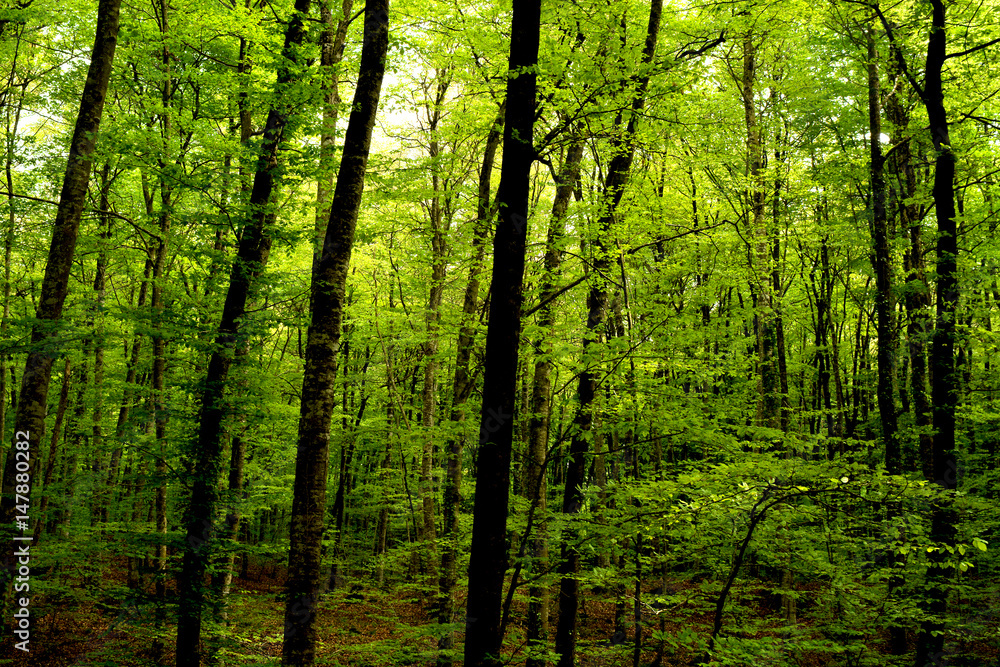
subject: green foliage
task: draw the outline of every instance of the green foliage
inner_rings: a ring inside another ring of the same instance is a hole
[[[921,452],[934,426],[918,426],[914,361],[924,361],[934,333],[933,156],[925,111],[895,64],[884,30],[874,26],[889,185],[896,401],[904,474],[886,475],[877,401],[876,285],[871,259],[865,8],[851,3],[665,7],[660,48],[648,71],[636,67],[645,40],[644,3],[545,2],[522,330],[521,391],[508,534],[511,568],[520,567],[503,658],[555,660],[550,643],[522,647],[528,586],[555,587],[560,549],[570,539],[584,557],[579,585],[600,603],[624,605],[629,642],[637,622],[645,639],[642,656],[719,665],[908,665],[888,648],[893,631],[914,634],[929,617],[927,574],[935,564],[948,567],[945,630],[955,660],[977,661],[1000,646],[994,609],[1000,599],[997,339],[997,107],[995,46],[948,59],[946,91],[960,191],[958,468],[952,496],[925,480]],[[175,576],[204,376],[225,299],[291,3],[214,3],[174,1],[167,32],[146,7],[127,6],[64,319],[58,326],[47,435],[33,469],[32,520],[43,522],[37,582],[40,632],[83,610],[137,637],[87,656],[96,663],[170,643],[173,601],[155,593]],[[337,624],[344,587],[325,599],[320,616],[350,648],[325,643],[322,659],[335,664],[425,664],[437,658],[437,640],[460,630],[475,486],[477,468],[482,352],[489,315],[489,261],[472,320],[463,313],[465,288],[481,242],[490,250],[492,226],[477,223],[479,167],[506,81],[509,10],[499,5],[402,1],[393,8],[389,71],[352,260],[333,418],[324,563],[350,582],[365,581],[367,601],[396,632],[380,639]],[[284,92],[303,117],[284,136],[271,256],[228,389],[221,511],[206,534],[214,555],[246,559],[250,576],[233,584],[229,626],[206,621],[224,664],[269,664],[282,633],[277,593],[286,563],[316,210],[323,77],[313,61]],[[54,208],[93,33],[94,3],[36,0],[2,11],[0,101],[5,133],[2,222],[9,244],[1,351],[7,435],[39,294]],[[444,541],[422,542],[421,492],[429,492],[440,524],[446,446],[462,441],[457,613],[451,624],[418,615],[401,619],[384,610],[408,599],[426,612],[436,595]],[[603,180],[627,122],[636,81],[651,76],[645,108],[637,121],[635,166],[603,245],[612,254],[609,275],[596,275],[594,234],[607,201]],[[567,444],[574,436],[578,374],[586,367],[599,377],[582,511],[562,514]],[[957,54],[997,38],[997,6],[989,2],[949,4],[949,51]],[[927,33],[926,2],[883,6],[910,74],[920,78]],[[556,182],[572,131],[582,132],[588,146],[561,237],[546,235]],[[525,488],[529,419],[548,417],[545,510]],[[766,158],[755,174],[750,166],[744,84],[745,35],[755,50],[752,105]],[[472,392],[452,419],[457,341],[463,324],[472,331]],[[341,142],[361,45],[360,19],[347,33],[336,143]],[[604,281],[609,287],[608,324],[583,356],[588,290]],[[551,326],[539,318],[548,246],[563,254]],[[170,216],[160,310],[154,311],[147,262],[154,262],[163,216]],[[552,362],[549,414],[531,415],[532,368],[540,361]],[[932,541],[931,514],[941,506],[950,509],[958,532],[952,544]],[[151,386],[154,337],[165,340],[163,406]],[[445,266],[439,319],[428,325],[434,261]],[[244,443],[242,490],[227,491],[233,441]],[[436,364],[433,424],[424,426],[424,368]],[[769,362],[761,331],[772,316],[781,322],[782,342]],[[762,369],[780,366],[780,396],[763,396]],[[67,406],[52,450],[65,359],[69,360]],[[595,648],[605,628],[594,617],[584,623],[581,646]],[[237,539],[221,538],[227,511],[241,515]],[[306,59],[317,60],[319,22],[311,20]],[[762,405],[776,397],[783,422],[762,419]],[[418,476],[429,439],[431,480],[422,490]],[[99,257],[107,271],[104,296],[93,291]],[[765,211],[756,228],[750,199],[760,191]],[[538,534],[548,541],[547,559],[527,548]],[[333,509],[342,483],[344,514],[339,534]],[[721,599],[721,628],[713,644],[713,620]],[[919,269],[912,240],[922,234]],[[629,661],[626,645],[607,653]],[[889,118],[894,101],[907,113]],[[155,563],[166,546],[165,572]]]

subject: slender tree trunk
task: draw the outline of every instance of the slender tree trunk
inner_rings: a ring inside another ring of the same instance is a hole
[[[317,183],[317,208],[314,237],[314,265],[319,259],[326,228],[330,215],[330,201],[333,193],[336,152],[336,129],[341,101],[339,87],[339,67],[343,57],[353,0],[342,0],[340,17],[335,22],[330,0],[322,0],[320,7],[320,19],[324,27],[320,40],[320,66],[326,71],[322,126],[320,140],[320,156]]]
[[[434,430],[437,412],[439,329],[440,313],[447,267],[447,233],[450,221],[446,215],[447,201],[451,194],[441,191],[446,184],[442,182],[439,159],[441,152],[438,130],[442,110],[450,82],[449,72],[439,72],[433,102],[428,104],[427,113],[429,120],[429,155],[431,162],[432,198],[428,204],[429,234],[431,245],[431,277],[425,321],[427,339],[424,345],[424,365],[421,414],[424,437],[422,450],[419,486],[422,507],[421,538],[430,557],[431,569],[435,567],[436,554],[435,489],[433,469],[434,447]]]
[[[169,1],[161,0],[156,8],[159,22],[160,37],[163,42],[160,55],[161,75],[160,102],[162,106],[160,117],[161,146],[158,151],[160,209],[158,236],[153,261],[151,288],[152,350],[152,394],[156,444],[156,458],[155,462],[156,480],[155,503],[156,531],[159,537],[156,548],[156,568],[157,622],[158,628],[165,620],[167,576],[167,520],[168,452],[167,429],[169,418],[166,402],[166,337],[163,324],[164,304],[163,296],[173,209],[173,186],[166,173],[171,160],[173,125],[172,118],[173,94],[172,57],[166,40],[170,34]],[[160,656],[165,648],[158,635],[154,642],[154,656]]]
[[[334,521],[334,562],[331,572],[328,586],[332,590],[339,586],[342,580],[341,565],[341,551],[343,539],[347,496],[353,487],[351,468],[356,448],[358,434],[369,398],[366,392],[367,371],[372,357],[371,347],[366,345],[364,364],[359,371],[361,377],[359,392],[361,397],[353,423],[352,425],[347,418],[348,410],[355,408],[354,400],[348,406],[347,395],[345,390],[343,409],[345,415],[343,436],[346,440],[341,449],[341,455],[338,485],[332,512]],[[347,353],[349,340],[344,342],[344,362],[345,366],[350,362]],[[345,379],[345,389],[353,384]],[[353,327],[344,332],[344,337]]]
[[[48,392],[54,353],[60,346],[55,343],[67,293],[82,212],[85,205],[93,154],[96,145],[118,37],[120,0],[99,0],[94,46],[72,139],[36,314],[37,322],[32,329],[31,349],[25,363],[14,424],[18,441],[29,443],[29,452],[38,450],[31,444],[40,444],[43,435]],[[8,536],[14,519],[15,481],[14,456],[8,456],[4,467],[2,502],[0,506],[0,525]],[[3,570],[3,603],[0,609],[6,619],[7,588],[16,562],[14,555],[17,543],[10,540]]]
[[[740,85],[746,128],[746,150],[747,160],[746,175],[749,180],[747,195],[749,206],[747,213],[750,238],[753,276],[750,282],[755,309],[754,313],[758,364],[758,398],[757,420],[759,425],[777,429],[780,425],[780,408],[776,346],[776,327],[770,266],[771,258],[769,239],[770,235],[765,218],[764,150],[762,134],[756,106],[755,93],[758,60],[754,31],[749,28],[742,38],[742,54],[743,62]]]
[[[507,563],[506,525],[508,509],[511,452],[513,439],[524,266],[530,191],[530,169],[535,156],[533,141],[537,65],[540,37],[540,0],[513,0],[513,7],[504,128],[504,156],[498,193],[499,218],[495,238],[490,313],[486,342],[483,395],[479,437],[474,515],[469,572],[469,586],[464,667],[497,667],[501,665],[501,604],[503,584]]]
[[[317,206],[314,235],[313,270],[315,271],[320,258],[327,225],[330,218],[330,205],[335,185],[336,143],[336,129],[341,101],[339,86],[339,67],[343,57],[353,0],[342,0],[340,17],[335,21],[331,6],[331,0],[323,0],[320,6],[320,19],[324,27],[320,40],[320,66],[327,72],[323,82],[325,88],[317,186]],[[335,532],[334,559],[330,574],[328,586],[332,591],[339,585],[341,578],[341,564],[339,556],[345,507],[344,500],[348,462],[342,454],[341,474],[334,511]]]
[[[597,376],[592,357],[594,347],[605,324],[608,296],[605,278],[611,265],[611,257],[604,241],[608,235],[629,178],[636,146],[636,134],[639,117],[644,106],[650,74],[644,73],[638,77],[636,90],[624,132],[614,141],[613,152],[604,186],[606,207],[598,223],[597,232],[590,241],[594,245],[592,281],[587,300],[587,330],[583,340],[582,356],[584,367],[580,374],[577,393],[579,403],[574,421],[562,510],[566,514],[575,514],[581,510],[591,427],[593,422],[593,407],[597,386]],[[580,554],[570,533],[563,538],[562,559],[560,567],[559,616],[555,640],[555,651],[560,655],[558,667],[573,667],[575,661]],[[655,55],[662,11],[662,0],[652,0],[642,60],[644,67],[652,62]]]
[[[906,470],[922,469],[926,477],[932,477],[932,462],[931,408],[927,385],[927,366],[925,341],[930,324],[929,320],[930,292],[925,272],[921,217],[917,205],[912,203],[917,193],[917,182],[912,143],[917,140],[907,134],[910,118],[907,101],[900,90],[903,76],[898,61],[894,59],[889,62],[891,93],[887,96],[886,109],[887,115],[893,126],[892,144],[896,146],[890,163],[894,180],[894,209],[900,229],[908,236],[908,249],[905,254],[906,285],[904,300],[907,313],[906,341],[910,371],[908,389],[919,439],[918,462],[906,461]]]
[[[536,507],[537,524],[534,528],[530,553],[537,574],[548,567],[548,540],[544,517],[547,510],[546,478],[545,473],[550,426],[549,421],[553,363],[551,359],[552,346],[548,335],[555,323],[554,300],[561,271],[562,253],[561,244],[565,231],[565,219],[579,173],[585,145],[583,137],[576,133],[570,143],[563,166],[558,175],[547,236],[543,278],[539,294],[540,304],[537,323],[543,336],[536,342],[536,360],[534,366],[525,487],[525,495]],[[549,594],[546,586],[537,583],[530,585],[526,628],[529,647],[539,650],[545,649],[549,633]],[[547,663],[546,659],[529,655],[526,667],[544,667]]]
[[[273,196],[278,187],[278,154],[287,128],[298,108],[284,95],[294,76],[305,32],[304,21],[308,14],[311,0],[296,0],[295,12],[286,29],[283,51],[285,65],[280,68],[275,86],[276,98],[268,116],[248,207],[250,213],[242,232],[236,260],[233,265],[216,341],[217,347],[209,362],[201,403],[201,411],[193,461],[190,499],[183,521],[186,536],[182,568],[178,582],[180,595],[177,640],[177,667],[197,667],[200,661],[200,645],[202,614],[205,601],[203,578],[210,561],[214,522],[222,464],[222,429],[226,410],[224,394],[233,354],[245,337],[241,330],[247,304],[268,261],[272,240],[270,228],[276,214],[271,209]]]
[[[472,244],[473,256],[463,301],[462,319],[456,347],[456,360],[452,394],[453,398],[450,419],[455,425],[463,425],[466,420],[465,404],[476,386],[470,368],[475,338],[475,318],[479,303],[480,277],[483,267],[490,223],[495,213],[491,203],[491,179],[496,153],[501,141],[504,109],[502,105],[487,137],[479,178],[477,202],[477,216]],[[454,623],[455,609],[454,591],[458,578],[457,564],[459,551],[458,534],[463,468],[462,464],[464,435],[460,433],[449,436],[446,446],[447,469],[443,493],[442,549],[439,592],[438,622],[449,626]],[[454,632],[450,628],[444,631],[439,642],[440,651],[437,663],[440,667],[450,667],[453,663]]]
[[[936,322],[930,357],[934,432],[933,445],[933,475],[930,480],[950,492],[957,488],[957,462],[955,450],[955,414],[958,402],[959,372],[955,364],[956,324],[955,320],[959,294],[957,265],[958,247],[954,181],[957,158],[952,148],[943,90],[942,71],[947,55],[946,12],[944,0],[930,0],[932,7],[932,25],[928,41],[923,98],[928,117],[931,136],[936,153],[933,192],[938,234],[937,243]],[[927,573],[928,599],[926,611],[932,616],[921,624],[921,632],[918,636],[915,666],[921,667],[938,662],[944,643],[944,615],[947,610],[948,585],[952,569],[947,563],[947,551],[941,549],[929,555],[931,563]],[[938,543],[953,547],[955,539],[955,514],[949,497],[933,510],[930,537]]]
[[[6,117],[5,176],[7,194],[8,214],[7,225],[4,232],[4,278],[2,316],[0,320],[0,340],[7,340],[10,321],[11,283],[11,263],[16,225],[15,193],[13,177],[13,169],[17,135],[23,106],[25,90],[22,86],[15,105],[8,104]],[[8,407],[8,393],[7,374],[10,355],[5,352],[0,354],[0,443],[5,442]],[[8,91],[12,86],[14,73],[12,64],[11,80],[8,84]],[[18,49],[20,45],[20,37],[18,36]]]
[[[870,164],[871,230],[873,245],[871,260],[876,275],[877,347],[877,367],[878,373],[877,398],[887,472],[898,475],[902,470],[900,448],[897,435],[897,418],[894,393],[895,365],[894,300],[892,295],[891,260],[889,248],[888,219],[886,205],[886,188],[881,141],[882,132],[878,59],[874,35],[871,29],[866,29]]]
[[[95,345],[94,356],[95,378],[95,394],[92,412],[92,433],[94,457],[92,471],[95,476],[92,492],[91,524],[107,523],[111,489],[103,483],[104,471],[104,446],[103,417],[104,393],[104,315],[108,258],[108,245],[111,239],[110,192],[112,182],[110,163],[105,163],[101,173],[100,202],[99,217],[100,221],[99,248],[93,285],[94,295],[93,311],[90,316],[93,322]]]
[[[315,662],[316,640],[315,620],[321,584],[321,547],[326,509],[326,490],[331,416],[334,408],[333,379],[336,375],[338,350],[343,320],[347,277],[359,209],[363,194],[370,143],[380,96],[388,42],[388,0],[370,0],[365,7],[364,39],[358,81],[344,142],[343,153],[321,256],[313,271],[311,293],[312,320],[308,332],[300,414],[292,513],[282,665],[311,665]]]

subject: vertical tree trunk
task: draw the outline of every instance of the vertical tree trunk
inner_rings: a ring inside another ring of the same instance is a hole
[[[465,424],[466,416],[464,407],[475,385],[470,369],[475,336],[475,318],[479,302],[480,277],[483,267],[490,223],[495,213],[491,203],[491,179],[496,153],[501,141],[505,109],[502,105],[487,137],[479,177],[477,200],[477,216],[472,244],[473,258],[464,295],[461,325],[456,346],[456,359],[450,420],[457,425]],[[438,622],[449,626],[454,622],[455,610],[454,589],[457,582],[459,508],[463,470],[462,465],[464,434],[456,433],[448,438],[446,446],[447,469],[443,492],[442,551],[440,572]],[[440,652],[437,663],[441,667],[450,667],[453,663],[454,632],[449,627],[442,635],[438,645]]]
[[[558,175],[547,236],[543,278],[539,293],[540,304],[537,324],[543,336],[536,342],[536,359],[534,367],[529,426],[529,440],[525,479],[525,495],[536,507],[536,516],[541,517],[534,529],[530,551],[533,567],[538,573],[548,566],[548,536],[545,529],[544,517],[547,510],[545,473],[550,426],[549,422],[552,365],[552,346],[547,334],[555,325],[555,314],[552,302],[556,294],[562,259],[561,242],[565,232],[565,218],[579,174],[585,143],[581,135],[576,133],[570,143],[563,166]],[[527,640],[531,649],[545,650],[549,632],[549,597],[547,587],[536,583],[530,586],[527,616]],[[545,667],[546,659],[528,655],[526,667]]]
[[[16,141],[24,99],[25,90],[22,86],[15,105],[7,103],[5,155],[5,179],[7,194],[8,215],[6,227],[4,231],[4,278],[2,316],[0,320],[0,340],[7,340],[10,321],[11,283],[11,263],[16,223],[15,194],[13,176],[13,169]],[[7,372],[10,355],[5,352],[0,354],[0,444],[5,440],[8,408],[8,395]]]
[[[156,482],[155,503],[156,531],[159,537],[156,548],[156,593],[158,600],[157,626],[163,623],[166,606],[167,535],[168,523],[167,510],[168,456],[167,428],[169,417],[166,405],[166,339],[163,323],[164,304],[163,297],[173,202],[173,185],[168,179],[166,172],[171,159],[173,78],[170,52],[166,41],[170,33],[169,2],[161,0],[156,8],[162,46],[160,56],[161,71],[160,98],[162,109],[160,116],[161,145],[158,151],[159,183],[160,202],[158,236],[154,253],[151,281],[152,360],[152,394],[156,444]],[[164,647],[158,636],[154,642],[154,655],[160,656]]]
[[[29,443],[40,444],[43,435],[48,391],[55,350],[60,348],[55,343],[66,297],[82,212],[85,205],[93,154],[97,140],[117,43],[121,0],[100,0],[93,51],[72,139],[36,314],[38,322],[32,329],[32,346],[25,363],[15,419],[15,430],[26,433]],[[0,507],[0,525],[7,534],[14,519],[14,456],[8,456],[4,467],[2,503]],[[14,542],[10,540],[3,570],[3,602],[0,613],[6,610],[7,588],[14,566]]]
[[[907,313],[906,341],[910,371],[908,392],[913,408],[914,422],[918,432],[919,444],[917,465],[911,460],[906,462],[906,470],[922,469],[926,477],[932,477],[931,407],[927,386],[927,366],[925,340],[930,325],[928,311],[930,304],[930,293],[924,267],[924,246],[922,236],[922,222],[917,205],[912,202],[917,193],[917,182],[912,143],[916,140],[907,133],[910,121],[907,100],[903,98],[901,89],[903,74],[898,61],[894,58],[890,63],[890,92],[886,102],[887,115],[893,126],[892,143],[895,147],[891,164],[895,183],[892,189],[895,213],[901,230],[908,236],[909,246],[905,254],[906,285],[904,300]]]
[[[437,410],[438,364],[440,310],[444,292],[447,264],[447,233],[450,222],[445,212],[450,194],[442,191],[443,183],[439,172],[441,151],[438,130],[442,109],[450,82],[450,74],[446,71],[438,71],[433,102],[429,102],[426,110],[429,121],[429,156],[431,160],[432,197],[427,207],[431,250],[431,277],[425,321],[427,339],[424,345],[424,365],[421,414],[424,437],[419,480],[419,491],[422,508],[421,532],[420,537],[429,553],[433,569],[436,565],[436,530],[434,501],[435,495],[433,467],[434,447],[434,430]]]
[[[320,140],[320,155],[317,182],[317,207],[314,237],[314,265],[319,259],[326,228],[330,215],[330,199],[333,193],[336,150],[336,129],[341,101],[339,89],[339,67],[343,57],[353,0],[342,0],[341,13],[335,24],[330,0],[322,0],[320,7],[320,19],[324,27],[320,40],[320,67],[326,70],[324,82],[323,118]]]
[[[535,112],[536,74],[540,37],[540,0],[513,0],[504,128],[504,151],[498,195],[499,215],[495,239],[490,314],[486,341],[483,396],[479,438],[474,515],[469,572],[469,588],[464,667],[499,667],[502,638],[500,626],[502,589],[507,563],[506,524],[508,510],[511,451],[513,439],[524,266],[530,191],[530,169],[535,156],[533,133]]]
[[[757,50],[752,29],[748,29],[742,39],[742,53],[743,63],[740,84],[746,130],[747,178],[749,182],[747,192],[749,207],[747,211],[751,249],[753,275],[750,282],[755,309],[754,316],[757,345],[758,383],[758,399],[757,420],[759,425],[776,429],[780,427],[780,413],[779,384],[776,349],[776,327],[770,266],[771,258],[769,239],[770,235],[765,218],[764,150],[755,98],[755,87],[757,76]]]
[[[100,220],[99,249],[93,285],[94,297],[92,316],[95,342],[94,358],[95,376],[95,394],[92,412],[92,432],[94,456],[92,469],[95,479],[92,489],[91,524],[107,522],[110,500],[110,488],[103,484],[104,462],[103,404],[104,400],[104,314],[108,257],[108,245],[112,236],[109,198],[112,181],[110,163],[106,162],[101,173],[99,220]]]
[[[930,357],[934,432],[932,481],[949,492],[957,488],[957,461],[955,451],[955,416],[958,400],[959,373],[954,361],[956,336],[955,319],[959,295],[957,264],[958,247],[954,183],[956,156],[952,148],[943,91],[942,70],[947,57],[946,12],[944,0],[930,0],[932,7],[932,24],[928,40],[923,100],[928,116],[930,132],[936,153],[933,192],[938,234],[936,252],[937,281],[936,286],[937,307],[935,328]],[[932,617],[923,622],[918,638],[915,664],[920,667],[939,660],[944,642],[944,615],[947,609],[947,590],[952,568],[947,565],[947,552],[941,549],[929,555],[931,563],[927,573],[929,601],[926,610]],[[936,542],[951,546],[955,538],[955,516],[949,498],[933,510],[930,537]]]
[[[884,163],[881,146],[882,133],[878,57],[872,29],[866,29],[870,167],[871,231],[873,246],[871,261],[876,275],[877,347],[877,398],[887,472],[898,475],[901,471],[901,456],[897,433],[897,419],[894,394],[895,365],[894,304],[892,289]]]
[[[574,421],[562,510],[566,514],[579,513],[583,502],[583,490],[590,433],[593,420],[593,406],[597,385],[596,373],[590,355],[605,323],[608,295],[605,277],[611,264],[611,257],[604,241],[609,232],[628,181],[636,147],[636,132],[640,114],[645,104],[645,97],[650,75],[645,72],[637,77],[637,85],[624,132],[613,141],[613,152],[604,186],[606,208],[598,222],[597,232],[590,241],[595,246],[591,284],[587,300],[588,318],[582,353],[584,367],[580,374],[577,393],[579,403]],[[560,655],[558,667],[574,667],[576,650],[580,554],[573,544],[572,535],[564,537],[560,566],[559,615],[555,640],[555,651]],[[655,54],[662,12],[662,0],[652,0],[642,60],[644,66],[652,62]]]
[[[357,86],[345,138],[342,157],[321,256],[313,271],[311,293],[312,320],[308,332],[300,414],[294,485],[282,664],[287,665],[311,665],[315,662],[316,638],[315,620],[321,584],[321,550],[326,510],[326,492],[331,415],[334,408],[333,379],[336,375],[338,350],[344,313],[346,283],[358,214],[364,188],[367,161],[380,95],[388,43],[388,0],[369,0],[365,8],[364,40]]]
[[[296,0],[294,13],[287,26],[283,48],[284,64],[279,70],[275,87],[277,94],[268,116],[248,207],[250,213],[242,232],[237,257],[233,265],[216,341],[217,347],[209,362],[201,403],[201,410],[193,458],[190,501],[183,518],[185,538],[182,569],[178,580],[180,604],[178,614],[177,649],[177,667],[197,667],[200,662],[200,644],[202,615],[205,599],[203,577],[210,561],[215,511],[219,493],[218,484],[222,466],[222,430],[226,408],[224,394],[234,351],[242,341],[242,321],[245,317],[247,304],[268,261],[271,245],[270,226],[275,215],[270,209],[273,194],[277,189],[278,154],[287,127],[297,108],[285,95],[286,89],[293,79],[305,33],[304,22],[310,8],[310,0]]]

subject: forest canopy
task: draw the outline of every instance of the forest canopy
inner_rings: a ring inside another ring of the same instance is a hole
[[[4,250],[0,366],[4,663],[16,665],[378,665],[889,666],[988,665],[1000,661],[1000,451],[1000,332],[1000,192],[1000,4],[997,0],[641,1],[263,0],[0,0],[0,112],[4,135],[0,206]]]

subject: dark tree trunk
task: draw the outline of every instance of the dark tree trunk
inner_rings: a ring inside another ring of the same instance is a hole
[[[533,141],[536,83],[534,67],[537,63],[540,37],[540,0],[513,0],[513,5],[504,130],[504,152],[498,196],[499,216],[495,238],[490,313],[485,352],[484,384],[478,449],[474,517],[469,572],[469,587],[464,666],[475,667],[501,665],[501,602],[504,577],[507,566],[506,524],[508,509],[511,452],[513,440],[524,266],[530,190],[530,169],[535,156]]]
[[[887,472],[898,475],[902,470],[900,448],[897,435],[897,417],[894,394],[895,365],[894,300],[892,295],[891,264],[886,203],[886,188],[881,140],[882,133],[878,58],[874,36],[871,30],[866,30],[869,133],[871,235],[873,244],[871,262],[876,275],[877,347],[877,398]]]
[[[31,349],[25,363],[15,417],[15,441],[29,443],[30,451],[38,452],[32,445],[41,445],[52,365],[60,347],[56,342],[76,246],[80,221],[85,204],[92,162],[91,158],[96,145],[117,43],[121,0],[100,0],[93,51],[72,139],[36,314],[38,322],[32,328]],[[15,456],[8,456],[4,467],[2,505],[0,509],[0,528],[8,535],[13,532],[15,489]],[[12,545],[6,556],[3,571],[3,602],[7,601],[6,591],[15,562],[13,552],[16,547]],[[7,609],[4,603],[0,611]]]
[[[441,190],[447,187],[447,181],[442,182],[440,161],[441,149],[438,134],[438,127],[450,82],[450,74],[438,71],[434,100],[427,105],[430,167],[433,193],[427,208],[429,214],[428,234],[430,238],[432,271],[425,319],[427,339],[423,346],[424,359],[421,415],[423,430],[423,443],[418,484],[422,510],[419,536],[430,559],[430,563],[421,562],[421,571],[432,570],[437,566],[435,508],[434,459],[434,430],[437,414],[439,327],[447,266],[447,232],[451,223],[447,212],[450,193]]]
[[[754,306],[754,319],[758,372],[758,392],[757,421],[759,425],[775,429],[780,427],[781,402],[779,396],[779,370],[777,366],[777,327],[770,267],[771,261],[770,234],[764,213],[766,201],[765,178],[765,157],[761,126],[757,112],[755,94],[758,61],[753,29],[748,29],[742,40],[742,68],[739,83],[743,106],[746,131],[746,174],[749,180],[747,199],[749,207],[747,211],[749,254],[752,274],[750,284]]]
[[[325,28],[320,37],[320,66],[328,71],[323,82],[324,88],[323,121],[320,142],[320,157],[317,181],[317,209],[315,227],[315,240],[314,263],[318,261],[330,213],[330,198],[332,194],[336,153],[336,128],[341,100],[339,89],[339,67],[343,57],[353,0],[342,0],[340,18],[335,22],[330,6],[332,0],[323,0],[320,8],[321,20]]]
[[[297,108],[281,94],[297,74],[294,70],[305,33],[304,20],[309,10],[310,0],[296,0],[295,12],[286,30],[283,55],[288,64],[279,70],[275,88],[278,93],[268,116],[249,203],[250,216],[243,229],[237,257],[233,265],[227,294],[216,340],[217,348],[210,359],[203,390],[197,437],[193,457],[190,500],[183,521],[186,536],[182,568],[178,583],[180,597],[176,651],[178,667],[197,667],[200,662],[201,622],[206,593],[203,581],[211,556],[210,549],[214,536],[213,523],[219,492],[218,488],[222,467],[222,434],[225,411],[224,392],[234,352],[242,338],[241,323],[246,314],[246,305],[268,260],[271,245],[270,226],[275,214],[269,208],[277,183],[277,158],[285,130]]]
[[[932,25],[928,41],[923,99],[928,116],[930,131],[936,154],[933,193],[938,232],[937,246],[936,323],[930,356],[934,432],[932,456],[933,474],[930,480],[949,492],[957,488],[957,463],[955,451],[955,416],[958,400],[959,373],[954,360],[956,337],[955,319],[959,293],[957,266],[958,247],[954,183],[956,156],[952,148],[944,99],[942,75],[947,43],[944,0],[930,0],[932,7]],[[917,645],[916,666],[922,667],[939,661],[944,642],[944,615],[947,609],[947,588],[952,569],[947,564],[947,552],[940,548],[929,556],[931,563],[927,573],[929,601],[925,610],[933,616],[922,623]],[[951,546],[955,539],[955,517],[948,498],[935,508],[932,517],[930,538],[936,542]]]
[[[109,196],[112,182],[110,163],[105,163],[101,173],[100,202],[99,218],[100,220],[99,249],[93,285],[94,294],[93,311],[90,315],[93,322],[95,342],[94,360],[95,370],[95,394],[92,415],[92,430],[94,461],[92,470],[96,479],[92,489],[91,524],[107,522],[109,507],[111,503],[110,493],[111,489],[99,481],[104,475],[104,435],[102,426],[104,393],[104,315],[108,261],[108,247],[112,234]]]
[[[604,186],[606,208],[598,223],[597,232],[590,241],[595,247],[590,289],[587,300],[587,331],[583,340],[582,357],[587,364],[588,353],[598,340],[605,323],[608,295],[604,276],[608,275],[611,257],[604,243],[614,219],[630,174],[635,152],[637,124],[644,105],[650,74],[645,73],[637,77],[637,85],[626,127],[622,135],[615,140]],[[579,403],[574,421],[562,510],[566,515],[581,511],[590,433],[593,420],[593,404],[597,387],[597,370],[586,365],[580,374],[577,392]],[[567,531],[563,544],[560,567],[559,614],[555,640],[555,652],[560,654],[559,667],[574,667],[576,649],[580,554],[573,544],[572,531]],[[655,54],[662,11],[662,0],[652,0],[642,60],[644,66],[652,62]]]
[[[887,97],[886,112],[894,128],[891,144],[898,146],[893,154],[892,169],[894,177],[894,207],[900,227],[909,238],[909,248],[905,255],[906,285],[904,301],[907,312],[907,344],[909,367],[909,396],[912,400],[913,415],[919,438],[918,461],[908,460],[905,468],[922,470],[929,479],[933,474],[932,457],[933,439],[931,433],[931,406],[927,383],[927,365],[925,341],[930,324],[929,310],[930,293],[925,270],[921,215],[917,204],[912,203],[917,193],[917,177],[914,162],[913,138],[909,137],[907,131],[910,121],[907,99],[903,96],[900,83],[903,77],[898,60],[891,60],[891,75],[890,86],[893,92]]]
[[[380,96],[388,42],[388,0],[370,0],[365,7],[364,41],[358,81],[344,142],[343,153],[321,255],[313,271],[311,293],[312,320],[308,331],[299,425],[292,512],[282,660],[283,665],[311,665],[315,662],[316,640],[315,620],[321,586],[321,552],[326,510],[326,491],[331,417],[335,402],[333,387],[346,300],[345,291],[358,214],[363,193],[370,143]]]
[[[525,485],[525,495],[535,506],[535,516],[544,517],[546,510],[546,482],[545,474],[549,434],[549,424],[552,362],[551,358],[552,346],[548,340],[549,332],[555,323],[555,315],[552,302],[556,296],[558,279],[561,274],[562,251],[560,246],[565,232],[565,218],[578,176],[585,146],[583,138],[577,133],[570,144],[563,167],[557,177],[557,187],[553,202],[547,236],[543,280],[539,294],[540,304],[538,319],[538,326],[543,335],[536,345],[538,357],[535,363],[529,422],[529,436]],[[549,635],[549,596],[547,587],[534,583],[529,589],[527,621],[527,642],[536,649],[544,649]],[[530,551],[532,561],[539,572],[548,566],[548,539],[543,517],[534,529]],[[526,667],[545,667],[545,659],[528,657]]]
[[[462,322],[456,346],[456,364],[453,382],[451,420],[454,424],[462,424],[467,420],[464,407],[475,385],[470,369],[475,338],[475,319],[479,303],[480,277],[484,262],[490,224],[495,212],[491,204],[491,191],[490,184],[496,153],[501,141],[504,108],[502,106],[487,137],[479,176],[476,225],[472,243],[473,258],[463,301]],[[447,469],[443,492],[442,551],[440,572],[438,622],[449,625],[454,622],[455,608],[454,589],[458,579],[457,563],[459,551],[458,534],[463,468],[462,463],[464,436],[460,433],[449,437],[446,446]],[[454,632],[447,628],[439,641],[438,666],[450,667],[453,663]]]

